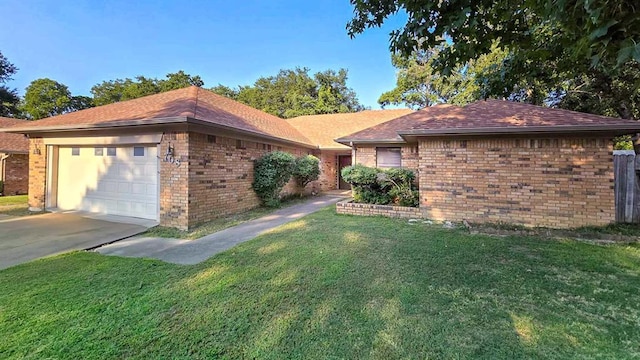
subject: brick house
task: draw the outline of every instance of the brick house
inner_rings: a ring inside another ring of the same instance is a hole
[[[321,175],[315,186],[317,190],[323,191],[337,189],[350,190],[350,185],[341,179],[340,170],[345,167],[352,165],[352,151],[350,146],[335,142],[333,140],[413,112],[409,109],[394,109],[392,110],[367,110],[355,113],[328,114],[304,116],[288,119],[287,122],[308,138],[311,142],[317,146],[319,151],[315,155],[320,159],[321,169]]]
[[[196,86],[65,114],[14,126],[8,131],[29,134],[29,205],[32,210],[44,209],[77,210],[143,218],[155,220],[162,225],[186,229],[224,214],[243,211],[258,206],[260,202],[251,187],[253,179],[253,160],[271,151],[282,150],[298,156],[314,152],[318,149],[303,135],[284,120],[197,87]],[[289,184],[284,191],[294,192],[294,184]]]
[[[419,185],[421,213],[424,217],[439,220],[482,222],[504,222],[535,226],[562,228],[592,225],[605,225],[615,221],[612,143],[613,136],[640,132],[640,122],[498,100],[488,100],[473,103],[466,106],[440,105],[418,111],[341,138],[337,142],[352,146],[354,163],[380,167],[407,167],[417,170]]]
[[[29,165],[28,161],[29,143],[28,139],[22,134],[0,133],[0,181],[3,185],[3,189],[0,193],[3,195],[18,195],[27,194],[29,181]],[[26,123],[26,120],[22,120],[10,118],[0,117],[0,128],[5,128]]]

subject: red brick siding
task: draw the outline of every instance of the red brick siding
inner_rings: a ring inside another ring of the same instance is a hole
[[[505,222],[533,226],[564,228],[591,225],[605,225],[614,221],[613,167],[611,141],[607,138],[575,139],[552,138],[548,139],[491,139],[459,140],[423,139],[420,143],[420,188],[421,206],[425,217],[440,220],[466,220],[476,222]]]
[[[189,204],[188,227],[193,226],[221,216],[245,211],[259,206],[259,200],[252,188],[254,160],[267,153],[278,150],[289,152],[296,156],[307,155],[309,149],[283,147],[255,142],[190,132],[189,137],[189,164],[188,168],[189,190],[188,200]],[[292,180],[283,190],[283,194],[293,194],[299,191]]]
[[[42,138],[31,138],[29,142],[30,146],[29,153],[29,180],[28,195],[29,199],[28,203],[31,210],[38,211],[43,210],[45,206],[46,182],[46,165],[47,161],[46,150]],[[33,154],[37,151],[40,154]]]
[[[187,132],[171,132],[163,135],[158,156],[160,157],[160,192],[159,196],[160,208],[160,224],[163,226],[173,227],[184,229],[188,229],[189,214],[188,197],[189,186],[188,182],[189,170],[189,136]],[[180,167],[174,160],[174,163],[163,161],[170,144],[174,149],[175,159],[180,161]]]
[[[29,181],[29,154],[11,154],[5,161],[4,186],[4,195],[20,195],[28,193]]]

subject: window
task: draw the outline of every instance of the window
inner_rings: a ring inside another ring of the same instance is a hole
[[[397,168],[401,167],[401,147],[380,147],[376,149],[377,167],[382,168]]]
[[[71,150],[71,155],[74,156],[79,156],[80,154],[80,148],[78,147],[72,147]]]
[[[94,155],[97,156],[103,156],[103,152],[104,152],[102,147],[98,147],[94,148]]]
[[[207,135],[207,139],[208,143],[216,143],[216,137],[212,135]]]
[[[116,156],[116,148],[114,147],[108,147],[107,150],[107,156]]]
[[[145,156],[145,151],[144,147],[134,147],[134,156]]]

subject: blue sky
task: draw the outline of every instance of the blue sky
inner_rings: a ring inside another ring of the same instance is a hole
[[[167,73],[182,70],[202,77],[207,88],[220,84],[231,86],[252,84],[259,76],[275,75],[279,69],[305,65],[314,72],[329,69],[349,69],[349,86],[353,88],[364,105],[378,108],[377,99],[382,92],[392,89],[395,83],[395,70],[391,65],[388,40],[388,32],[401,25],[401,17],[396,17],[381,29],[372,29],[354,39],[348,37],[344,27],[353,14],[348,0],[292,1],[265,0],[231,1],[110,1],[88,0],[62,1],[1,0],[0,6],[3,22],[0,34],[0,51],[20,69],[9,84],[24,94],[24,88],[34,79],[47,77],[67,85],[74,95],[89,95],[91,86],[102,81],[135,76],[162,77]]]

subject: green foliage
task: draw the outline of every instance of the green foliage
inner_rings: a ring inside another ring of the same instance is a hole
[[[310,68],[299,68],[292,69],[284,69],[274,76],[262,77],[256,80],[252,86],[240,86],[235,89],[220,84],[210,90],[222,95],[229,97],[248,105],[279,117],[288,118],[305,115],[352,112],[361,110],[365,108],[360,104],[354,91],[346,85],[348,72],[344,68],[338,71],[328,70],[310,75]]]
[[[307,156],[302,156],[296,159],[293,168],[292,175],[296,181],[299,186],[303,188],[309,183],[318,179],[320,174],[320,168],[319,164],[320,162],[318,158],[312,155],[305,155]]]
[[[10,117],[14,117],[20,113],[18,107],[20,100],[16,89],[12,89],[5,85],[8,81],[12,80],[12,76],[17,72],[18,68],[13,64],[0,52],[0,116]]]
[[[192,85],[201,87],[205,84],[199,76],[192,76],[181,70],[176,73],[171,73],[167,74],[165,79],[148,78],[144,76],[138,76],[133,79],[128,78],[105,81],[99,84],[94,85],[91,89],[95,105],[103,105],[132,99],[187,87]]]
[[[632,109],[636,105],[624,94],[639,88],[640,83],[627,75],[627,69],[640,60],[640,19],[637,15],[637,0],[616,0],[608,2],[595,2],[587,0],[549,2],[540,0],[504,1],[481,0],[471,3],[459,0],[430,1],[389,0],[377,1],[354,0],[354,17],[347,26],[349,35],[354,36],[369,28],[382,25],[389,16],[405,10],[408,15],[405,26],[392,32],[390,42],[392,51],[410,59],[417,50],[427,52],[440,49],[429,65],[434,74],[448,78],[464,67],[497,49],[507,54],[502,61],[481,72],[477,78],[482,98],[493,97],[527,102],[540,105],[554,102],[547,99],[550,94],[558,100],[567,94],[568,98],[563,107],[596,113],[613,110],[615,115],[625,118],[637,118]],[[404,92],[401,87],[396,93],[380,99],[383,103],[397,101]]]
[[[32,81],[26,89],[22,109],[28,114],[29,118],[37,120],[47,117],[63,114],[72,110],[72,96],[67,86],[56,81],[47,78],[43,78]]]
[[[280,193],[291,177],[293,172],[295,161],[295,157],[290,153],[279,151],[275,151],[267,154],[255,161],[254,170],[254,181],[252,185],[254,190],[260,199],[263,205],[270,207],[274,207],[280,205]]]
[[[410,169],[383,169],[367,167],[360,164],[343,168],[341,172],[342,178],[353,187],[353,197],[355,202],[386,205],[387,204],[416,207],[419,205],[419,194],[415,186],[415,174]]]
[[[426,51],[413,52],[409,57],[396,53],[392,55],[392,63],[397,69],[396,87],[380,96],[378,103],[382,106],[403,104],[411,108],[418,109],[440,103],[446,103],[462,105],[472,102],[481,98],[481,75],[490,69],[500,65],[506,56],[505,52],[495,47],[489,54],[481,56],[476,60],[472,60],[461,66],[457,66],[447,77],[435,72],[434,62],[443,47],[440,47]]]

